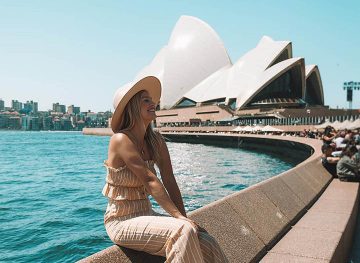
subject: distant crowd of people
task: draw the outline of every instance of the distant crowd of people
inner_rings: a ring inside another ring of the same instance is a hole
[[[355,181],[360,182],[360,136],[358,131],[347,130],[343,130],[337,131],[331,126],[327,126],[324,131],[321,135],[321,139],[323,140],[322,152],[322,164],[334,177],[338,177],[342,181]]]
[[[324,130],[316,129],[313,130],[307,129],[300,131],[293,132],[289,131],[273,131],[269,132],[259,131],[238,131],[234,130],[230,131],[204,130],[201,131],[197,130],[174,130],[171,132],[177,132],[194,133],[199,132],[227,134],[251,134],[266,135],[289,136],[302,137],[323,140],[322,153],[322,161],[323,165],[333,176],[338,178],[343,181],[356,181],[360,182],[360,134],[358,129],[354,130],[349,129],[339,130],[337,132],[333,126],[327,126]]]

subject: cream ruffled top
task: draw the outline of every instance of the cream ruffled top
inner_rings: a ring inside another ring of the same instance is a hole
[[[107,169],[106,182],[105,186],[103,187],[102,194],[110,199],[118,201],[125,200],[132,200],[147,199],[148,194],[145,188],[142,183],[137,177],[126,165],[119,168],[115,168],[108,166],[106,161],[104,161],[104,165]],[[145,161],[148,168],[156,175],[156,172],[154,168],[154,161],[152,160]]]

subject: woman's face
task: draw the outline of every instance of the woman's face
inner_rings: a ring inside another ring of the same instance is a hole
[[[156,118],[156,112],[155,114],[156,105],[153,101],[148,92],[147,91],[143,91],[141,94],[140,105],[140,110],[141,116],[144,121],[150,121],[150,122]]]

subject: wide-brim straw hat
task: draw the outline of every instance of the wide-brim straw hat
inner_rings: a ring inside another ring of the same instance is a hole
[[[118,89],[115,93],[113,103],[115,111],[112,117],[111,123],[111,127],[114,133],[117,133],[119,130],[119,125],[121,121],[123,114],[125,108],[130,99],[137,93],[144,90],[148,92],[153,101],[157,104],[159,103],[161,95],[161,84],[158,78],[151,76],[147,76],[134,84],[130,83]]]

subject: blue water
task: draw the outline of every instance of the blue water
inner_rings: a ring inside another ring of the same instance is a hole
[[[103,216],[107,201],[101,194],[105,178],[105,168],[101,165],[106,157],[109,137],[85,136],[76,132],[14,132],[0,131],[0,262],[73,262],[97,252],[111,245],[103,225]],[[167,143],[172,159],[174,172],[183,196],[186,210],[191,211],[229,194],[289,169],[295,165],[268,155],[244,150],[180,143]],[[160,211],[158,206],[154,204],[155,210]]]

